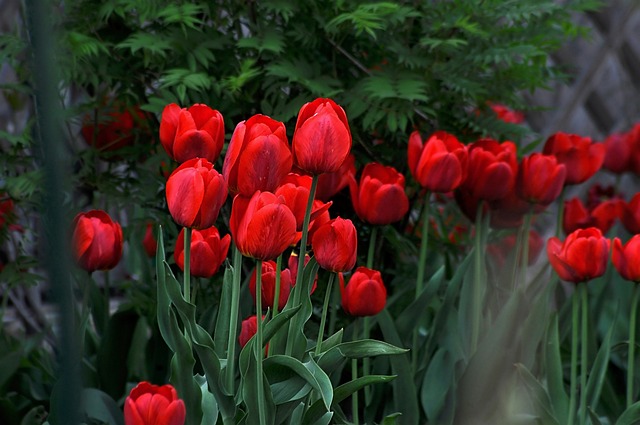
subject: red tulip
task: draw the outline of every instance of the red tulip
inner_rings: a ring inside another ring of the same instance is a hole
[[[211,227],[206,229],[192,231],[190,258],[190,273],[192,276],[209,278],[215,274],[227,256],[231,238],[228,234],[221,238],[219,232],[216,227]],[[184,227],[180,232],[176,241],[174,256],[175,261],[179,268],[184,272]]]
[[[487,245],[486,251],[491,255],[495,262],[497,271],[502,271],[508,256],[514,252],[516,248],[517,239],[515,234],[511,234],[495,242]],[[538,232],[532,229],[529,231],[529,246],[527,263],[530,266],[534,264],[542,251],[544,247],[544,241]]]
[[[253,315],[242,321],[240,334],[238,338],[239,343],[241,347],[244,347],[248,342],[257,332],[257,316]],[[265,348],[265,353],[267,353],[269,345],[268,343]],[[263,322],[265,317],[263,314],[262,318]]]
[[[326,204],[319,200],[313,200],[312,213],[308,231],[308,245],[311,243],[313,236],[317,230],[319,228],[324,224],[330,221],[331,219],[328,209],[332,202]],[[301,237],[301,234],[298,236]]]
[[[86,115],[83,120],[83,125],[81,131],[83,138],[88,145],[93,146],[100,151],[114,151],[133,144],[135,140],[136,131],[141,131],[148,133],[147,117],[143,111],[138,107],[124,108],[122,104],[116,102],[105,111],[101,111],[104,115],[99,116],[96,123],[96,118],[92,115]]]
[[[616,237],[613,242],[612,262],[618,272],[624,279],[638,283],[640,282],[640,262],[637,260],[640,255],[640,235],[634,235],[623,247],[621,240]]]
[[[321,226],[314,234],[312,240],[312,245],[315,257],[319,265],[325,269],[334,272],[346,272],[351,270],[355,265],[357,253],[357,232],[351,220],[345,219],[338,217]]]
[[[568,235],[564,243],[554,236],[547,241],[547,252],[550,263],[561,279],[575,283],[584,282],[602,276],[606,270],[610,246],[610,241],[604,237],[599,229],[593,227],[585,229],[579,229]]]
[[[468,155],[466,146],[459,142],[456,137],[443,131],[436,131],[424,144],[418,131],[414,131],[409,138],[408,151],[408,158],[409,170],[422,187],[434,192],[446,193],[455,189],[460,186],[466,178],[468,169]]]
[[[565,164],[567,171],[565,185],[569,185],[581,183],[585,181],[595,174],[601,167],[603,163],[605,155],[605,145],[601,143],[592,143],[590,138],[577,135],[559,132],[554,134],[548,138],[543,149],[543,153],[549,155],[555,155],[559,163]]]
[[[605,157],[603,163],[603,168],[617,174],[621,174],[629,171],[633,171],[632,151],[633,147],[631,143],[631,138],[626,134],[617,133],[609,136],[604,142],[606,149]]]
[[[153,257],[156,255],[157,245],[157,241],[153,233],[153,225],[150,221],[146,226],[145,234],[142,242],[144,250],[148,257]]]
[[[531,203],[546,207],[554,201],[560,194],[563,188],[566,175],[566,169],[564,165],[558,163],[556,157],[552,155],[545,155],[538,153],[534,153],[529,156],[523,158],[519,167],[516,182],[516,190],[518,195],[523,199]]]
[[[293,213],[296,219],[296,223],[297,231],[301,231],[303,226],[303,222],[309,197],[312,180],[311,176],[306,176],[293,173],[289,173],[275,191],[276,196],[282,197],[285,203]]]
[[[628,141],[631,147],[630,157],[630,170],[637,174],[640,174],[640,123],[636,123],[632,129],[625,133],[625,137]]]
[[[183,163],[171,174],[166,184],[166,197],[169,210],[175,222],[180,226],[201,229],[213,226],[217,218],[219,211],[227,198],[227,186],[222,176],[216,171],[208,160],[199,158],[194,158]]]
[[[315,198],[327,202],[336,194],[346,187],[350,181],[350,177],[356,174],[355,164],[355,157],[351,154],[349,154],[338,170],[330,173],[319,174]]]
[[[632,234],[640,234],[640,193],[637,193],[629,202],[623,205],[622,211],[621,220],[625,228]]]
[[[14,212],[14,203],[12,199],[5,193],[0,193],[0,232],[4,229],[6,224],[11,222],[13,220]]]
[[[617,199],[612,199],[603,201],[593,207],[589,208],[585,207],[579,198],[573,198],[565,202],[563,220],[563,229],[566,235],[580,228],[596,227],[604,234],[608,232],[617,218],[621,217],[624,207],[624,201]]]
[[[350,152],[352,141],[348,122],[344,110],[331,99],[319,98],[303,105],[299,113],[294,133],[292,144],[293,162],[301,169],[313,175],[338,171]]]
[[[371,224],[382,225],[389,224],[401,220],[408,211],[409,207],[408,197],[405,193],[405,177],[394,168],[376,163],[370,163],[365,166],[361,176],[359,186],[353,178],[350,183],[351,198],[356,213],[360,219]]]
[[[166,106],[163,111],[160,124],[160,140],[167,154],[179,163],[195,158],[204,158],[213,163],[219,158],[224,142],[224,120],[219,111],[215,110],[204,104],[195,104],[188,108],[180,108],[177,104],[173,103]]]
[[[262,290],[262,305],[264,309],[273,308],[276,285],[276,263],[273,261],[262,261],[262,278],[261,282]],[[278,309],[282,310],[286,304],[293,284],[292,274],[288,268],[280,271],[280,291],[278,305]],[[256,298],[256,277],[257,269],[254,269],[249,282],[249,288],[254,301]]]
[[[85,213],[79,213],[74,219],[74,230],[72,240],[73,252],[74,256],[80,267],[90,272],[97,270],[109,270],[115,267],[121,259],[123,251],[123,236],[121,227],[118,223],[113,221],[109,215],[105,212],[100,210],[92,210]]]
[[[296,285],[297,274],[298,268],[299,256],[296,252],[292,252],[288,260],[288,267],[290,271],[291,279],[291,285],[292,287]],[[312,287],[310,293],[312,294],[315,290],[317,286],[318,274],[316,273]],[[304,266],[309,262],[311,257],[305,253]]]
[[[125,425],[184,425],[186,416],[186,409],[183,400],[179,399],[175,388],[169,384],[161,386],[152,385],[148,382],[142,382],[132,389],[125,401],[124,410],[124,417]]]
[[[496,115],[498,119],[508,123],[517,124],[524,122],[524,113],[517,111],[515,111],[504,105],[496,103],[490,103],[490,107]]]
[[[344,311],[353,316],[372,316],[377,314],[385,308],[387,293],[380,272],[364,267],[358,267],[352,276],[346,288],[341,284],[342,304]]]
[[[497,141],[489,139],[480,139],[469,146],[469,169],[467,178],[461,187],[465,189],[473,197],[479,200],[493,201],[505,197],[513,188],[517,171],[516,148],[515,144],[511,142],[498,143]]]
[[[250,197],[257,191],[274,191],[291,169],[292,165],[292,158],[288,143],[284,124],[263,115],[255,115],[247,120],[239,123],[233,133],[225,158],[223,166],[223,174],[232,194],[240,194],[246,197]]]
[[[282,199],[277,197],[273,193],[257,191],[252,197],[248,198],[238,195],[234,198],[229,225],[235,244],[243,255],[264,261],[275,258],[296,241],[296,220],[290,209],[283,203]]]

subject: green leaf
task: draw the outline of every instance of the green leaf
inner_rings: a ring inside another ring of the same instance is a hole
[[[444,407],[448,392],[452,390],[455,384],[455,368],[456,360],[447,349],[443,347],[438,350],[433,357],[430,362],[422,383],[420,394],[420,401],[427,418],[431,421],[436,421]]]
[[[258,50],[261,53],[267,51],[279,54],[283,52],[285,45],[285,38],[279,31],[272,27],[270,27],[263,32],[255,36],[242,38],[237,43],[237,47],[242,48],[249,48]]]
[[[231,266],[227,266],[225,269],[222,286],[222,290],[220,299],[214,334],[214,338],[213,343],[217,356],[221,358],[226,358],[227,354],[226,352],[230,329],[231,302],[233,282],[233,275],[234,271]],[[238,337],[234,334],[234,338]]]
[[[568,419],[569,400],[566,392],[564,388],[563,377],[563,371],[561,359],[559,335],[558,330],[558,316],[554,313],[549,325],[547,339],[547,343],[544,351],[546,370],[546,376],[549,393],[555,415],[559,422],[566,423]]]
[[[214,396],[208,389],[208,384],[207,380],[204,376],[200,375],[196,375],[195,380],[199,384],[202,394],[202,409],[203,413],[201,425],[206,425],[215,424],[217,421],[219,412],[217,402]]]
[[[337,350],[344,358],[355,359],[373,357],[383,355],[397,355],[407,353],[409,349],[400,348],[388,343],[381,341],[366,339],[342,343],[335,346],[332,350]]]
[[[296,359],[282,355],[269,356],[264,362],[265,372],[269,378],[268,368],[274,368],[274,366],[278,366],[286,368],[306,381],[321,397],[327,410],[330,408],[333,397],[333,390],[331,382],[324,372],[311,360],[305,364]]]
[[[597,408],[610,359],[612,337],[615,327],[617,316],[616,314],[602,343],[599,349],[589,374],[587,385],[587,394],[588,406],[593,409]]]
[[[532,403],[535,409],[535,413],[539,415],[544,424],[555,425],[559,425],[558,419],[554,416],[551,401],[547,392],[544,388],[529,371],[524,365],[517,363],[516,367],[522,380],[523,381],[532,400]]]
[[[327,338],[321,342],[321,351],[320,349],[321,354],[342,343],[343,333],[344,329],[339,329],[338,331],[331,336]]]
[[[621,415],[616,422],[615,425],[636,425],[640,424],[640,400],[627,408]]]
[[[91,419],[97,420],[104,424],[111,425],[124,425],[124,418],[121,410],[113,399],[103,392],[93,388],[87,388],[83,390],[81,397],[83,409],[86,416]]]

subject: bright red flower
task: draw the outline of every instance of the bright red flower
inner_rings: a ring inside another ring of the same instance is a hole
[[[121,104],[116,102],[105,110],[101,111],[102,115],[97,117],[97,122],[95,116],[91,115],[86,115],[83,120],[83,125],[81,131],[83,138],[88,145],[93,146],[100,151],[114,151],[133,144],[136,137],[136,131],[148,133],[149,132],[146,115],[138,106],[126,108]]]
[[[156,255],[157,245],[157,241],[154,235],[153,230],[153,225],[150,221],[146,226],[145,234],[142,242],[145,252],[147,256],[152,258]]]
[[[157,386],[146,382],[142,382],[132,389],[125,401],[124,410],[124,417],[125,425],[184,425],[186,417],[186,409],[183,400],[179,399],[175,388],[169,384],[161,386]]]
[[[505,197],[513,188],[518,166],[516,156],[516,147],[514,143],[509,141],[501,143],[490,139],[480,139],[469,146],[469,169],[467,177],[462,186],[475,199],[493,201]]]
[[[284,202],[292,211],[296,219],[297,231],[300,232],[303,227],[303,222],[310,193],[312,178],[309,176],[293,173],[289,173],[275,191],[276,196],[283,198]],[[332,203],[325,204],[320,201],[314,200],[312,207],[312,217],[319,215],[329,208]]]
[[[259,114],[237,124],[228,147],[223,166],[223,174],[232,194],[240,194],[246,197],[250,197],[257,191],[274,191],[284,178],[291,171],[292,163],[292,157],[287,138],[284,124],[267,116]]]
[[[640,282],[640,262],[637,260],[640,255],[640,235],[637,234],[632,237],[624,246],[620,239],[616,237],[613,242],[613,246],[612,261],[616,269],[624,279],[638,283]]]
[[[468,167],[468,155],[466,146],[459,142],[456,137],[443,131],[437,131],[424,143],[418,131],[414,131],[410,136],[408,146],[408,163],[410,172],[422,187],[434,192],[445,193],[453,190],[460,186],[467,177]]]
[[[307,238],[308,245],[311,244],[312,239],[315,232],[319,228],[324,224],[330,221],[331,218],[327,207],[331,205],[331,201],[327,204],[317,199],[313,201],[312,212],[311,218],[308,231],[308,240]],[[301,232],[299,236],[301,238]]]
[[[169,177],[166,184],[166,197],[169,210],[175,222],[180,226],[201,229],[213,226],[218,216],[219,212],[227,197],[227,186],[222,176],[216,171],[208,160],[200,158],[195,158],[182,163]]]
[[[380,272],[364,267],[358,267],[351,277],[346,289],[341,281],[340,287],[342,296],[342,304],[344,311],[353,316],[372,316],[377,314],[385,308],[387,293]]]
[[[262,261],[262,278],[261,282],[262,290],[262,305],[263,309],[272,308],[274,303],[276,284],[276,262],[270,261]],[[285,269],[280,271],[280,291],[278,305],[278,309],[282,310],[286,304],[292,287],[293,287],[293,281],[290,269]],[[254,269],[249,282],[249,288],[254,301],[256,298],[256,277],[257,269]]]
[[[356,171],[355,166],[355,157],[351,154],[349,154],[338,170],[330,173],[319,174],[315,198],[327,202],[336,194],[346,187],[349,183],[350,177],[355,175]]]
[[[190,258],[190,273],[192,276],[208,278],[214,275],[226,258],[231,238],[228,234],[221,238],[218,230],[215,226],[210,228],[199,230],[192,230]],[[174,259],[179,268],[184,272],[184,229],[183,227],[177,238],[174,253]]]
[[[350,130],[346,115],[343,109],[332,100],[324,98],[319,98],[303,105],[299,112],[292,142],[293,161],[300,169],[313,175],[338,171],[350,152],[352,142]]]
[[[177,104],[173,103],[166,106],[163,111],[160,123],[160,140],[165,150],[170,157],[180,163],[195,158],[204,158],[213,163],[219,158],[224,142],[224,121],[220,112],[204,104],[195,104],[188,108],[180,108]]]
[[[289,208],[284,204],[283,200],[272,193],[256,191],[252,197],[248,198],[238,195],[234,198],[229,225],[235,244],[243,255],[264,261],[275,258],[296,241],[296,222],[295,217]]]
[[[616,219],[620,218],[623,213],[624,207],[624,201],[617,199],[611,199],[603,201],[590,208],[586,207],[579,198],[574,198],[564,202],[563,229],[566,235],[580,228],[596,227],[601,230],[602,234],[606,234],[613,225]]]
[[[490,103],[489,105],[490,107],[496,115],[498,119],[508,123],[517,124],[524,122],[524,115],[522,112],[516,111],[504,105],[496,103]]]
[[[292,252],[288,260],[288,267],[290,271],[291,277],[292,287],[296,285],[297,274],[298,268],[299,256],[296,252]],[[318,274],[316,274],[312,286],[310,293],[312,294],[315,290],[317,286]],[[305,268],[311,258],[309,254],[305,254],[304,264]]]
[[[610,240],[604,237],[599,229],[593,227],[585,229],[579,229],[569,234],[564,242],[555,237],[550,238],[547,243],[547,252],[550,263],[561,279],[576,283],[585,282],[603,275],[606,270],[610,246]]]
[[[607,137],[604,143],[606,150],[605,156],[603,164],[603,168],[617,174],[621,174],[629,171],[633,171],[632,150],[631,138],[626,135],[628,134],[616,133]]]
[[[523,199],[530,203],[546,207],[554,201],[560,194],[564,186],[564,182],[566,177],[566,166],[558,163],[556,157],[552,155],[545,155],[538,153],[534,153],[529,156],[523,158],[519,167],[516,182],[516,193]]]
[[[121,259],[123,251],[123,236],[121,227],[118,223],[113,221],[109,215],[105,212],[100,210],[92,210],[85,213],[79,213],[74,219],[74,229],[72,239],[73,254],[79,266],[89,272],[97,270],[109,270],[115,267]]]
[[[567,171],[565,185],[569,185],[581,183],[593,176],[601,167],[604,161],[605,153],[605,145],[601,143],[593,143],[590,138],[577,135],[558,132],[548,138],[543,149],[543,153],[549,155],[555,155],[559,163],[565,164]]]
[[[321,226],[314,234],[312,240],[312,245],[315,257],[320,267],[333,272],[346,272],[351,270],[355,266],[357,253],[357,232],[351,220],[338,217]]]

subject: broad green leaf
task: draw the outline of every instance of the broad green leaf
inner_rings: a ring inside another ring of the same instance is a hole
[[[110,425],[124,425],[124,418],[120,408],[118,406],[114,400],[105,393],[97,389],[91,388],[87,388],[83,390],[81,397],[83,409],[88,418],[100,421],[105,424]]]
[[[566,423],[568,419],[569,400],[564,387],[563,378],[563,371],[560,350],[560,344],[558,330],[558,316],[554,314],[549,324],[546,347],[544,351],[546,370],[546,377],[549,394],[555,415],[559,422]]]
[[[611,346],[612,336],[614,331],[616,320],[614,319],[611,324],[607,333],[601,344],[589,374],[587,385],[587,395],[588,405],[590,408],[595,410],[597,408],[604,381],[609,363],[611,352]]]
[[[322,370],[311,359],[306,365],[298,360],[284,355],[269,356],[264,362],[265,372],[269,378],[269,370],[277,366],[283,367],[289,370],[297,375],[309,384],[321,397],[325,404],[326,409],[329,410],[333,396],[333,389],[330,380]],[[321,384],[316,376],[318,376],[322,384]]]
[[[343,333],[343,329],[339,329],[338,331],[328,338],[321,342],[321,354],[325,352],[339,344],[342,343]]]
[[[207,379],[201,375],[196,375],[195,380],[200,386],[202,394],[202,407],[203,413],[201,425],[208,425],[216,423],[219,415],[218,406],[217,402],[213,394],[209,391]]]
[[[640,400],[627,408],[621,415],[616,422],[615,425],[636,425],[640,424]]]
[[[543,420],[543,423],[551,425],[560,425],[559,421],[554,416],[551,402],[549,395],[545,389],[523,364],[515,364],[520,376],[520,377],[524,383],[532,401],[532,404],[535,409],[535,413]]]
[[[421,404],[427,418],[431,421],[436,421],[440,413],[444,406],[447,394],[455,384],[455,366],[456,360],[448,350],[443,347],[438,350],[430,362],[421,386],[420,397]]]

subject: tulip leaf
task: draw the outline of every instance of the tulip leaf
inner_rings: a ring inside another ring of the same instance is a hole
[[[230,266],[226,266],[224,274],[221,295],[215,327],[214,338],[214,345],[216,354],[220,358],[227,358],[227,353],[226,352],[230,329],[231,302],[233,283],[233,274],[240,271],[236,271]]]
[[[397,412],[391,414],[386,416],[380,424],[381,425],[397,425],[399,421],[402,417],[401,413]]]
[[[107,394],[95,388],[87,388],[83,390],[81,398],[84,411],[88,418],[100,421],[102,423],[109,425],[124,425],[124,418],[122,413],[116,402]]]
[[[430,422],[436,422],[441,412],[445,405],[445,401],[455,382],[455,368],[456,360],[446,347],[441,347],[435,354],[430,362],[422,383],[420,395],[422,408]]]
[[[416,318],[424,315],[425,306],[427,306],[434,299],[444,280],[445,267],[441,266],[433,275],[426,284],[421,294],[408,306],[398,315],[395,321],[396,327],[401,335],[411,336],[416,324]]]
[[[242,376],[242,383],[241,388],[242,394],[242,398],[247,408],[247,412],[246,423],[251,424],[264,423],[267,425],[274,425],[276,410],[272,392],[268,379],[263,376],[262,383],[262,394],[264,397],[260,399],[256,384],[258,375],[256,354],[254,348],[255,336],[243,347],[243,352],[248,352],[250,358],[245,368],[240,367],[240,371]],[[260,421],[259,414],[261,407],[265,413],[265,422]]]
[[[277,379],[274,372],[279,369],[285,368],[289,371],[294,373],[305,381],[319,394],[325,404],[327,410],[329,410],[333,396],[333,389],[330,380],[322,370],[311,359],[308,364],[304,364],[298,360],[291,357],[280,355],[275,355],[267,358],[264,362],[265,371],[270,383]],[[292,374],[284,372],[284,377]],[[322,383],[318,381],[317,375]],[[290,401],[293,399],[288,399],[285,401]],[[281,370],[279,374],[283,373]]]
[[[195,380],[199,384],[202,394],[202,407],[203,413],[201,425],[207,425],[216,423],[219,415],[218,406],[217,402],[213,394],[209,391],[207,379],[201,375],[196,375]]]
[[[525,386],[532,400],[532,404],[535,409],[535,413],[540,416],[543,424],[560,425],[553,413],[553,407],[548,393],[542,385],[530,372],[524,365],[518,363],[515,365],[518,371],[519,375]]]
[[[326,352],[330,349],[341,343],[342,343],[343,335],[343,329],[339,329],[338,331],[331,336],[321,342],[321,348],[320,352],[322,353]]]
[[[592,425],[603,425],[598,416],[591,408],[588,408],[589,417],[590,417]]]
[[[626,409],[621,415],[616,422],[615,425],[636,425],[640,424],[640,401],[633,404]]]
[[[607,333],[599,349],[589,374],[587,385],[587,394],[588,406],[593,409],[596,409],[599,401],[609,362],[611,351],[611,341],[615,326],[616,320],[614,319],[611,324]]]
[[[400,348],[388,343],[381,341],[369,339],[361,340],[347,342],[336,345],[332,350],[336,350],[340,352],[342,356],[351,359],[355,359],[379,356],[380,355],[395,355],[407,353],[409,349]]]
[[[569,400],[566,392],[564,388],[563,377],[563,373],[560,350],[560,345],[558,327],[558,317],[555,313],[551,320],[548,331],[546,347],[544,351],[546,370],[546,379],[550,397],[555,415],[560,423],[566,423],[568,419]]]

